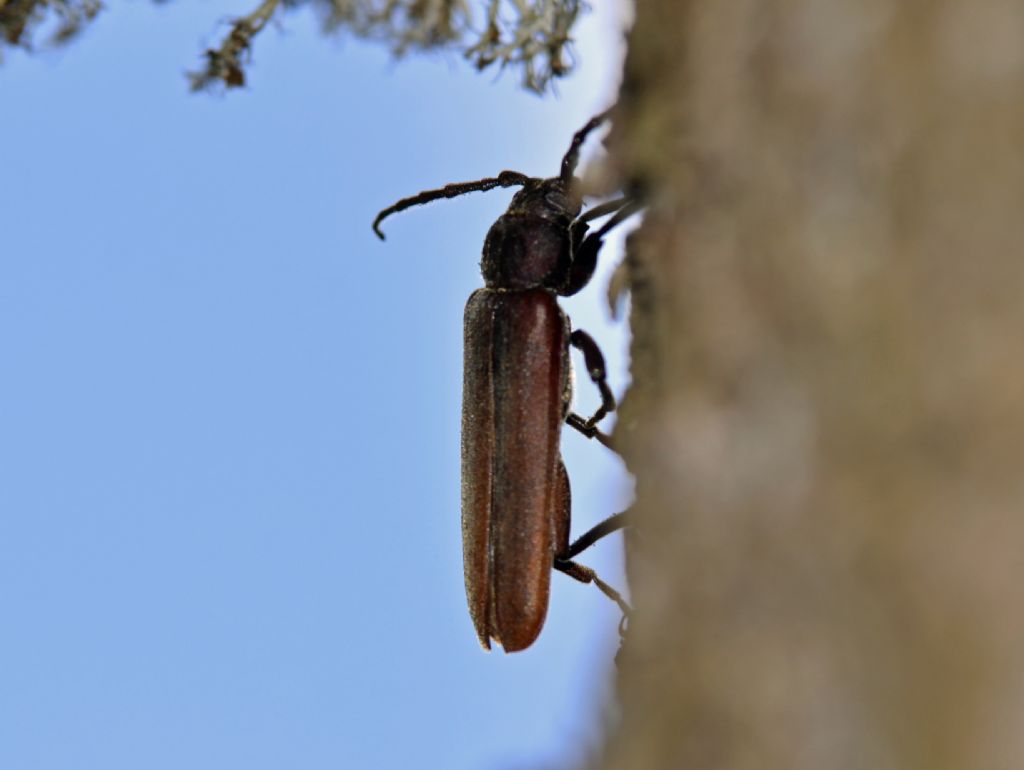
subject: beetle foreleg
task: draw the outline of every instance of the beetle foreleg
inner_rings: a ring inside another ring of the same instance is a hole
[[[581,215],[570,225],[572,256],[568,277],[565,284],[558,292],[563,296],[573,296],[589,283],[596,268],[597,257],[607,233],[643,208],[643,204],[637,199],[629,196],[625,196],[595,207]],[[613,216],[598,229],[587,234],[588,222],[614,212]]]
[[[587,210],[574,220],[571,226],[575,228],[606,215],[614,213],[633,200],[630,196],[625,195],[595,206]]]

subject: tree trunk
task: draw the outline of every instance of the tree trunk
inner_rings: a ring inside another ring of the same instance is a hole
[[[623,769],[838,770],[1016,770],[1024,764],[1024,165],[1024,4],[997,0],[739,0],[639,0],[611,148],[624,175],[645,186],[650,208],[626,260],[632,299],[634,385],[623,404],[615,437],[638,483],[634,531],[626,541],[635,612],[620,660],[621,727],[611,739],[602,766]]]

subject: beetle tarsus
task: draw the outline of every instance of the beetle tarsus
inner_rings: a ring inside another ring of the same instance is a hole
[[[594,570],[569,559],[556,558],[554,562],[554,568],[582,583],[592,583],[606,596],[618,605],[624,616],[628,616],[632,612],[632,608],[623,598],[619,592],[598,577]]]
[[[575,413],[569,413],[566,418],[566,423],[578,431],[587,438],[596,440],[604,446],[613,451],[617,451],[611,436],[603,432],[596,427],[588,420]]]

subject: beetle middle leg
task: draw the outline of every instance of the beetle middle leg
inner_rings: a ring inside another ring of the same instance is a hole
[[[590,418],[586,419],[575,413],[569,413],[566,418],[567,423],[588,438],[594,438],[611,449],[611,438],[595,427],[605,416],[616,409],[615,397],[607,383],[604,357],[594,339],[582,329],[575,329],[570,336],[570,344],[582,352],[588,375],[601,394],[601,404]]]

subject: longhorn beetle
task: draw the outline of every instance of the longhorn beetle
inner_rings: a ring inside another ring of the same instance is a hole
[[[591,280],[605,233],[639,209],[639,204],[625,196],[581,213],[582,201],[574,175],[582,142],[610,116],[608,110],[590,120],[573,138],[556,177],[541,179],[506,170],[496,177],[449,185],[400,200],[377,215],[372,228],[383,241],[380,222],[390,215],[427,202],[500,187],[520,187],[505,213],[491,226],[484,244],[481,265],[485,286],[469,296],[464,319],[464,376],[462,422],[462,520],[465,582],[470,613],[481,644],[489,650],[492,638],[508,652],[523,650],[535,641],[546,617],[552,567],[584,583],[592,582],[627,614],[629,609],[618,593],[573,558],[600,538],[626,525],[624,513],[610,517],[570,544],[570,484],[558,447],[563,420],[586,436],[611,445],[596,424],[617,406],[606,380],[604,359],[595,341],[581,329],[572,330],[555,297],[575,295]],[[589,376],[601,393],[601,405],[588,420],[571,412],[570,345],[582,351]],[[587,235],[590,220],[613,214],[602,227]]]

